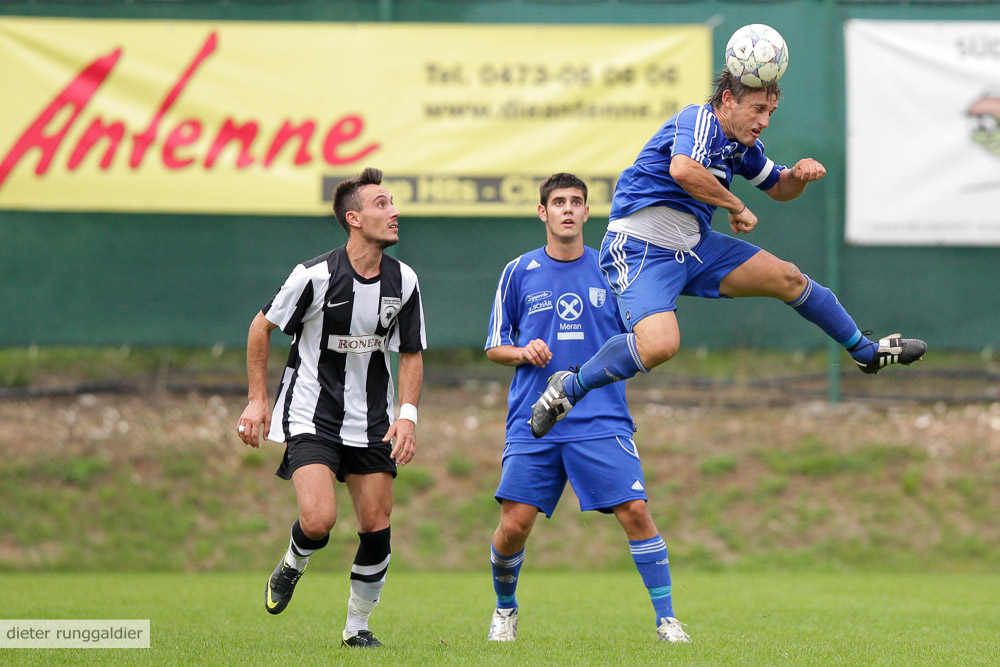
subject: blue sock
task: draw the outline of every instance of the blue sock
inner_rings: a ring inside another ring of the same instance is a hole
[[[656,615],[655,624],[659,625],[660,619],[674,616],[671,592],[671,580],[667,547],[658,533],[655,537],[644,540],[629,541],[630,550],[634,561],[643,581],[649,592],[652,604]]]
[[[832,291],[807,277],[807,286],[797,299],[786,303],[793,307],[801,316],[820,327],[826,334],[845,347],[851,356],[858,362],[867,363],[873,359],[876,349],[875,344],[863,335],[851,317],[839,302]]]
[[[497,597],[497,608],[517,608],[517,603],[515,595],[519,572],[524,559],[525,549],[521,549],[518,553],[510,556],[505,556],[498,553],[491,543],[491,561],[494,587]]]
[[[649,372],[647,368],[642,364],[638,353],[635,333],[617,335],[607,340],[600,350],[580,367],[579,371],[564,378],[564,385],[569,401],[573,405],[590,390],[630,378],[641,372]]]

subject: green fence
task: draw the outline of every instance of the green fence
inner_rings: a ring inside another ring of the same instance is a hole
[[[1000,347],[1000,304],[993,287],[1000,274],[1000,249],[977,247],[857,247],[843,244],[844,182],[844,99],[842,23],[847,18],[963,20],[1000,20],[1000,4],[993,2],[824,2],[809,0],[739,2],[623,0],[557,1],[372,0],[366,1],[142,0],[83,3],[35,0],[0,0],[0,15],[237,20],[503,22],[662,24],[706,22],[713,26],[716,53],[735,28],[754,21],[775,25],[791,44],[792,65],[782,82],[785,98],[765,137],[772,158],[788,164],[805,155],[817,158],[829,168],[829,177],[791,204],[776,204],[740,182],[736,193],[747,197],[762,220],[751,240],[834,288],[862,328],[918,334],[936,348],[975,349]],[[296,217],[113,214],[0,211],[0,345],[50,344],[243,345],[252,315],[270,298],[294,264],[344,242],[343,230],[331,219]],[[418,272],[425,300],[429,342],[434,346],[482,346],[498,274],[509,259],[544,242],[544,230],[531,209],[520,219],[407,218],[403,210],[403,240],[394,252]],[[678,305],[685,345],[820,348],[826,339],[784,306],[770,300],[741,300],[725,303],[685,298]],[[607,219],[588,222],[587,243],[598,245]],[[565,165],[567,170],[585,172],[587,165]],[[874,178],[886,165],[870,165]],[[906,198],[906,191],[886,195]]]

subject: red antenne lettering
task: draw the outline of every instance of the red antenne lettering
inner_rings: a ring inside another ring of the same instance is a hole
[[[87,129],[77,144],[72,153],[67,165],[70,170],[75,170],[95,144],[102,138],[108,138],[109,145],[100,161],[100,168],[105,169],[109,168],[118,146],[125,132],[125,124],[119,121],[105,125],[101,118],[96,118]]]
[[[309,120],[298,126],[293,126],[290,121],[286,120],[279,129],[275,136],[263,162],[265,167],[271,164],[283,146],[294,136],[299,136],[299,147],[294,159],[294,164],[299,165],[308,163],[312,159],[307,146],[317,124],[313,121]]]
[[[227,144],[234,140],[240,142],[240,151],[236,164],[238,168],[244,168],[253,163],[254,159],[249,153],[249,149],[258,131],[258,124],[252,121],[241,125],[236,125],[233,120],[227,118],[224,123],[210,149],[205,161],[205,166],[208,170],[213,166],[219,154]]]
[[[200,64],[217,48],[217,35],[214,31],[208,38],[202,48],[174,86],[168,94],[155,114],[144,132],[133,137],[134,145],[129,165],[134,169],[140,165],[147,149],[151,143],[155,140],[158,127],[163,117],[176,101]]]
[[[57,150],[70,128],[118,61],[123,51],[119,48],[107,56],[97,59],[80,72],[55,98],[29,126],[19,138],[0,165],[0,187],[4,182],[8,175],[30,148],[39,148],[42,154],[34,173],[41,175],[46,173]],[[48,125],[58,113],[68,107],[73,107],[73,112],[60,129],[51,134],[45,134]]]
[[[195,162],[193,157],[178,157],[177,150],[181,147],[194,143],[200,137],[202,130],[201,123],[192,119],[179,123],[169,134],[163,146],[162,153],[164,165],[170,169],[180,169]]]
[[[188,118],[169,127],[164,120],[205,62],[218,48],[218,34],[212,32],[166,94],[141,133],[135,133],[126,121],[98,115],[91,118],[68,158],[67,166],[70,171],[76,171],[91,153],[101,152],[99,163],[101,169],[109,169],[120,147],[131,138],[130,168],[137,169],[142,165],[150,147],[164,134],[161,158],[164,167],[172,170],[188,168],[199,162],[207,169],[214,169],[220,162],[220,157],[232,144],[236,144],[235,168],[244,169],[259,161],[269,169],[283,151],[295,166],[303,166],[313,161],[315,152],[328,164],[338,166],[357,162],[382,147],[379,142],[362,139],[367,124],[361,114],[348,114],[335,120],[325,135],[317,136],[317,121],[309,117],[296,122],[286,118],[278,129],[270,134],[271,140],[262,161],[250,152],[259,135],[266,139],[269,128],[258,119],[250,118],[242,122],[229,115],[224,117],[212,142],[207,147],[199,143],[206,130],[204,118]],[[48,172],[65,139],[75,126],[84,110],[110,76],[123,54],[123,49],[119,48],[109,54],[96,59],[79,72],[29,124],[0,163],[0,189],[11,173],[32,149],[38,149],[40,156],[34,172],[41,177]]]
[[[335,165],[348,164],[359,160],[379,147],[379,143],[371,143],[363,147],[352,155],[342,156],[338,154],[337,147],[354,139],[360,135],[364,127],[364,122],[360,115],[350,115],[342,118],[331,128],[326,137],[323,148],[324,158],[328,164]]]

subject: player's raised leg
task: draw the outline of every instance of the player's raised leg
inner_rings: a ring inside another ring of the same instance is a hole
[[[518,621],[518,607],[516,595],[519,574],[525,555],[525,545],[538,513],[538,507],[505,499],[502,502],[502,515],[491,544],[491,565],[494,587],[497,599],[496,608],[492,617],[487,640],[504,642],[515,640]]]
[[[393,478],[387,471],[369,474],[346,474],[346,481],[358,519],[360,544],[351,570],[351,591],[348,602],[348,613],[342,640],[342,647],[374,648],[382,645],[368,628],[369,618],[379,601],[380,594],[385,584],[387,570],[391,557],[390,538],[391,534],[389,521],[393,502]]]
[[[312,554],[325,546],[329,540],[329,533],[336,521],[336,504],[334,490],[335,476],[327,466],[322,464],[310,464],[297,469],[291,474],[300,513],[299,519],[292,526],[289,547],[270,577],[265,592],[265,609],[272,614],[279,614],[286,608],[292,597],[296,584],[304,571]]]
[[[530,422],[532,434],[537,438],[543,437],[588,391],[633,377],[640,372],[647,372],[672,357],[680,345],[680,335],[675,314],[675,300],[684,284],[687,269],[675,260],[675,254],[622,234],[607,232],[600,253],[601,268],[615,296],[621,323],[631,331],[613,336],[575,372],[562,371],[553,376],[541,397],[533,406]]]
[[[844,347],[864,373],[874,374],[887,365],[896,364],[908,365],[920,359],[926,351],[926,343],[918,339],[904,339],[898,333],[884,338],[875,343],[866,337],[832,291],[802,274],[794,264],[781,260],[765,250],[761,250],[722,278],[719,289],[720,294],[732,297],[766,296],[780,299],[795,309],[802,317],[815,324],[836,342]]]
[[[680,342],[680,335],[675,313],[671,310],[647,316],[635,324],[632,333],[623,333],[609,339],[594,356],[589,359],[576,371],[561,371],[553,375],[541,397],[533,406],[531,420],[532,435],[542,437],[580,400],[591,390],[631,378],[641,372],[648,372],[654,367],[668,360],[677,352]]]

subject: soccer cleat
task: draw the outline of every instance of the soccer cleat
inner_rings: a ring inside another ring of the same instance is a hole
[[[501,642],[514,641],[516,638],[516,632],[518,620],[518,612],[517,608],[513,608],[503,609],[497,608],[493,614],[487,640]]]
[[[691,640],[688,634],[682,628],[682,623],[675,618],[671,617],[665,617],[660,619],[660,624],[657,628],[657,636],[659,641],[674,643],[690,643]]]
[[[346,631],[343,633],[341,647],[360,648],[372,648],[383,646],[374,636],[370,630],[365,629],[358,631],[357,635],[348,636]]]
[[[287,606],[291,599],[295,586],[305,569],[301,571],[292,568],[286,564],[283,556],[270,577],[266,588],[265,601],[265,607],[268,612],[275,615],[281,613]]]
[[[568,399],[563,384],[564,378],[570,375],[570,371],[558,371],[550,377],[546,388],[539,399],[532,405],[532,412],[529,422],[532,435],[536,438],[540,438],[547,434],[558,421],[564,418],[573,406]]]
[[[876,374],[884,367],[894,364],[908,365],[921,359],[927,348],[926,342],[918,339],[904,339],[899,332],[879,339],[875,356],[870,362],[864,363],[856,361],[861,371],[867,374]]]

